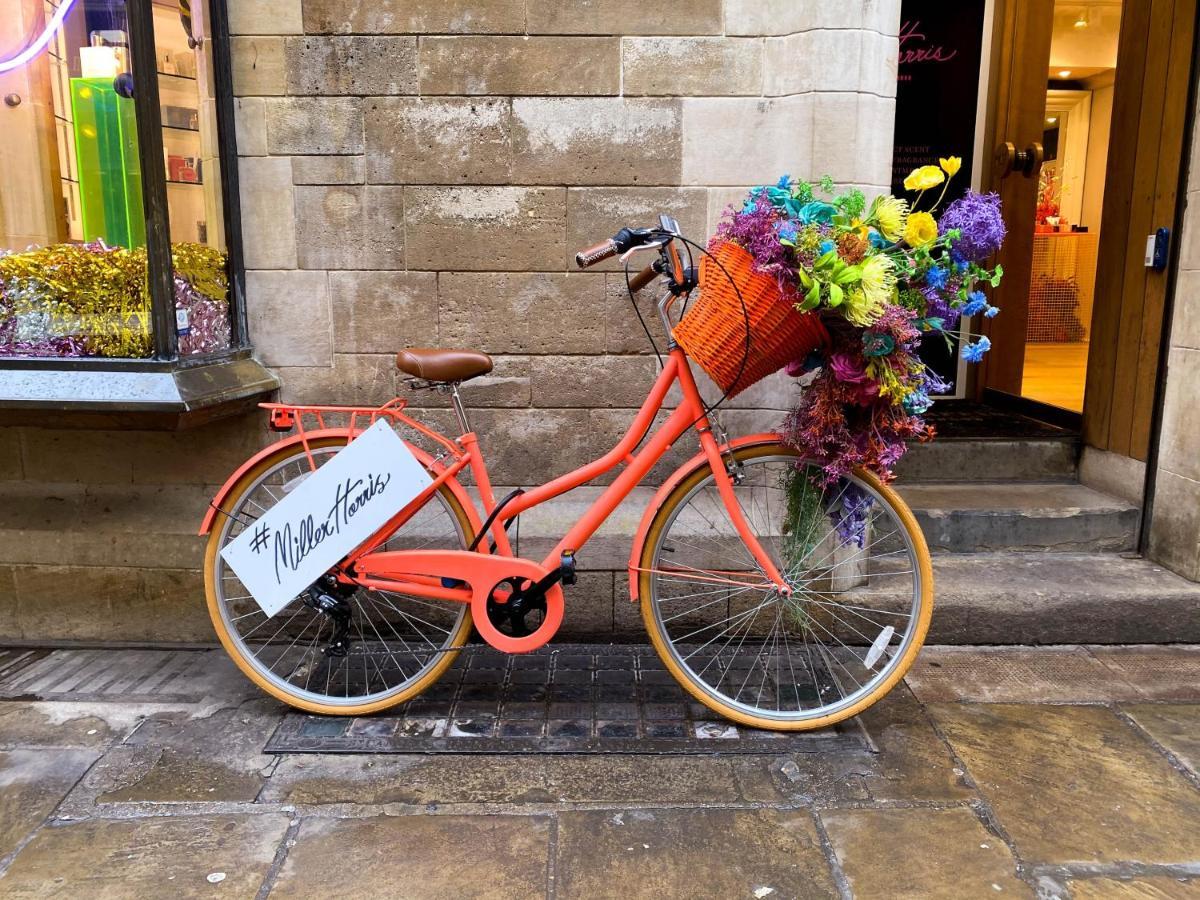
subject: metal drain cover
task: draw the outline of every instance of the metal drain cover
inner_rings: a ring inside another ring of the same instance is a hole
[[[787,733],[751,729],[722,719],[686,694],[660,664],[652,648],[635,646],[558,645],[532,654],[511,657],[486,647],[467,647],[438,683],[414,700],[375,716],[336,718],[293,713],[285,717],[264,750],[270,753],[484,753],[765,754],[872,749],[858,722],[817,732]]]

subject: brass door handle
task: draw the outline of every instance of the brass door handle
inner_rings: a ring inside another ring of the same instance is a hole
[[[995,161],[1000,177],[1004,177],[1014,172],[1019,172],[1026,177],[1031,177],[1038,171],[1044,159],[1044,149],[1042,144],[1038,142],[1031,142],[1025,150],[1018,150],[1013,142],[1004,142],[997,147],[995,154]]]

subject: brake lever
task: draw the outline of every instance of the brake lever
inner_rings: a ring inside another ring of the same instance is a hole
[[[669,238],[662,238],[655,241],[649,242],[632,247],[619,256],[619,260],[624,263],[634,254],[640,251],[651,250],[659,250],[668,243]]]

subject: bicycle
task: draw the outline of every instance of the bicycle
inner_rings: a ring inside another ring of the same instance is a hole
[[[492,370],[490,357],[474,350],[407,349],[396,356],[410,388],[448,393],[461,433],[452,439],[412,418],[402,397],[375,408],[265,403],[274,431],[297,432],[257,453],[233,474],[213,499],[199,532],[209,537],[204,563],[207,604],[220,641],[242,672],[269,694],[301,710],[334,715],[364,715],[415,698],[450,666],[474,627],[488,644],[508,653],[527,653],[549,642],[563,620],[564,590],[576,582],[577,557],[607,517],[684,433],[695,431],[700,451],[665,480],[642,516],[628,562],[631,601],[639,603],[649,637],[663,663],[688,693],[717,713],[748,726],[800,731],[832,724],[869,708],[903,677],[924,641],[932,610],[933,578],[928,549],[914,515],[890,487],[861,470],[826,489],[806,476],[800,498],[785,495],[784,479],[796,467],[808,476],[812,466],[771,432],[728,440],[700,394],[686,354],[672,339],[656,380],[626,433],[604,456],[531,490],[515,490],[497,502],[478,437],[470,428],[459,387]],[[267,616],[225,563],[219,551],[309,475],[380,418],[408,434],[404,442],[433,479],[425,490],[276,616]],[[656,228],[626,229],[576,257],[581,269],[620,254],[636,310],[636,292],[660,277],[665,288],[655,305],[667,335],[697,282],[690,246],[673,219],[663,216]],[[508,532],[520,514],[625,464],[623,469],[542,561],[516,556]],[[788,530],[796,521],[788,505],[817,510],[802,537]],[[651,428],[673,385],[683,398],[653,434]],[[630,280],[628,260],[639,252],[656,253],[655,260]],[[850,536],[835,511],[854,506],[856,528]],[[473,478],[478,507],[460,479],[465,472]]]

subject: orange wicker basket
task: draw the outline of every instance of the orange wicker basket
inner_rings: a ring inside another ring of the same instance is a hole
[[[741,291],[741,303],[731,281],[708,255],[702,256],[699,268],[700,295],[673,332],[675,339],[691,358],[731,397],[737,394],[796,359],[804,357],[828,341],[828,334],[817,314],[799,312],[784,295],[773,277],[754,271],[752,255],[738,245],[726,241],[712,251]],[[746,318],[743,314],[742,301],[749,320],[751,336],[748,357],[746,345]]]

